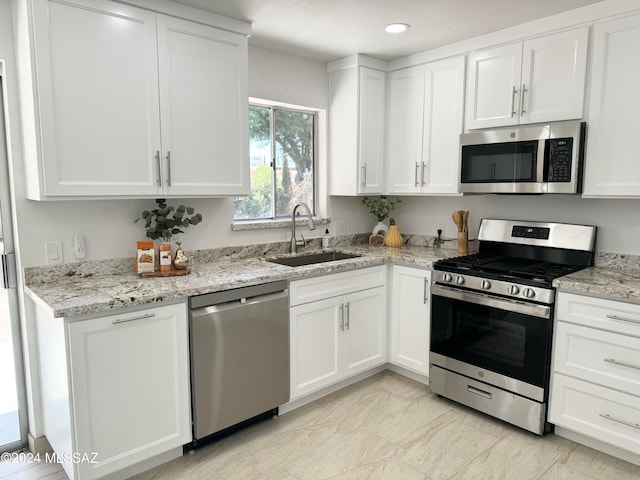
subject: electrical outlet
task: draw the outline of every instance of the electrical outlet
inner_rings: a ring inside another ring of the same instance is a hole
[[[346,227],[346,225],[345,220],[335,220],[334,223],[334,234],[337,236],[341,235],[345,235]]]
[[[446,227],[447,223],[446,220],[442,219],[437,222],[436,226],[436,230],[433,235],[437,237],[437,230],[442,230],[441,238],[445,238],[446,234]]]

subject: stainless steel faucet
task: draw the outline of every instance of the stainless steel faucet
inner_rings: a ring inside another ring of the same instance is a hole
[[[297,246],[305,246],[304,236],[303,238],[301,234],[302,240],[298,241],[296,237],[296,214],[298,207],[303,207],[308,218],[308,225],[310,230],[315,230],[315,225],[313,221],[311,212],[308,206],[305,203],[301,203],[294,206],[292,213],[292,219],[291,223],[292,227],[292,232],[290,244],[290,249],[291,253],[297,253]]]

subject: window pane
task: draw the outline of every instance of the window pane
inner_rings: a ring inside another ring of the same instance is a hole
[[[306,203],[313,213],[315,212],[314,205],[313,151],[314,145],[314,115],[306,112],[281,109],[275,109],[274,132],[276,144],[276,217],[290,216],[294,206],[299,203]]]
[[[250,171],[251,194],[246,197],[238,197],[234,199],[234,219],[249,219],[272,218],[273,191],[272,186],[271,149],[270,108],[250,105],[249,110]]]

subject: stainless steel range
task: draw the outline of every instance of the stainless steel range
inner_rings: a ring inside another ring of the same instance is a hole
[[[594,264],[596,227],[592,226],[507,220],[482,219],[479,232],[479,252],[475,254],[438,261],[435,265],[431,294],[430,388],[433,392],[541,435],[551,428],[546,419],[552,338],[555,292],[552,280]]]

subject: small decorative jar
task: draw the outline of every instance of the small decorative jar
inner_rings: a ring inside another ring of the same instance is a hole
[[[170,271],[173,269],[172,264],[172,247],[171,243],[160,243],[158,246],[158,257],[159,271],[163,272],[166,271]]]
[[[392,217],[390,220],[390,225],[389,230],[385,238],[385,242],[386,246],[391,247],[401,247],[403,243],[403,240],[397,225],[396,226],[395,221]]]

